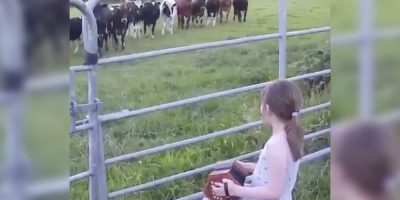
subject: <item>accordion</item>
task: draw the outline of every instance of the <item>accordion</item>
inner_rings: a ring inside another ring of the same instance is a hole
[[[231,168],[223,167],[221,167],[210,173],[207,178],[207,182],[205,186],[203,191],[205,196],[210,200],[239,200],[239,198],[237,197],[223,197],[215,195],[212,190],[212,185],[217,182],[222,182],[223,179],[229,179],[236,183],[236,184],[241,185],[243,186],[246,178],[246,176],[251,175],[246,172],[246,170],[239,163],[235,162],[234,162]]]

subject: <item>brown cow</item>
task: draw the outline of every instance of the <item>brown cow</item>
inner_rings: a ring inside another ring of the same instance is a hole
[[[190,28],[189,27],[190,17],[191,19],[193,8],[193,4],[192,0],[177,0],[177,6],[178,24],[178,28],[184,29],[185,19],[186,17],[186,29]]]
[[[229,15],[232,5],[232,0],[219,0],[220,5],[219,14],[220,19],[220,23],[222,23],[223,17],[223,13],[226,12],[226,21],[224,22],[228,22],[228,19]]]

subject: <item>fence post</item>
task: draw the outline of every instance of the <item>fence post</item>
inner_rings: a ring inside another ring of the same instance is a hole
[[[287,19],[287,15],[286,0],[278,0],[279,2],[279,12],[278,10],[279,16],[279,36],[280,34],[279,41],[279,79],[285,79],[286,77],[286,65],[287,63],[286,56],[287,32],[286,34]]]
[[[89,143],[89,171],[91,175],[89,178],[89,196],[90,200],[104,200],[108,199],[108,194],[106,178],[106,171],[103,138],[101,123],[99,120],[99,107],[100,103],[97,97],[97,78],[98,54],[98,50],[97,41],[98,37],[97,32],[97,24],[93,13],[93,9],[98,0],[89,0],[86,4],[80,0],[71,0],[72,5],[76,6],[83,14],[82,28],[83,32],[82,31],[84,46],[84,59],[85,57],[84,65],[87,65],[89,69],[87,72],[88,90],[88,104],[90,108],[88,112],[89,124],[93,127],[88,131]],[[75,85],[70,85],[70,87],[75,87]]]
[[[30,166],[27,162],[26,152],[24,143],[25,133],[22,127],[24,116],[24,98],[25,80],[26,58],[24,53],[25,31],[23,25],[23,14],[21,2],[12,0],[4,0],[0,2],[0,28],[8,27],[0,31],[0,53],[1,85],[0,102],[4,109],[5,122],[4,126],[5,130],[4,151],[4,170],[0,176],[4,175],[4,181],[0,190],[0,198],[18,200],[29,199],[28,188],[30,181]]]
[[[359,112],[362,117],[372,117],[374,108],[374,94],[373,96],[374,80],[373,73],[374,67],[374,35],[374,0],[359,0],[360,9],[359,24],[360,24],[359,31],[360,35],[359,54],[359,89],[360,93],[359,98]]]

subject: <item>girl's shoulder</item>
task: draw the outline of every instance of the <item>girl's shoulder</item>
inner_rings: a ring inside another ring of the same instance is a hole
[[[274,135],[269,138],[264,147],[265,150],[268,151],[283,149],[283,148],[285,145],[286,139],[283,137],[276,135]]]
[[[279,134],[275,135],[272,135],[268,140],[266,143],[266,146],[283,146],[287,143],[285,134]]]
[[[279,156],[284,158],[288,156],[286,155],[290,155],[290,149],[287,143],[286,137],[287,136],[279,134],[281,135],[274,135],[270,137],[270,138],[265,145],[264,150],[266,154],[272,154],[276,156]]]

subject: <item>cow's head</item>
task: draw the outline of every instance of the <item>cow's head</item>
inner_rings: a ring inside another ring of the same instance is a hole
[[[107,18],[109,15],[110,10],[108,6],[108,4],[105,4],[101,3],[103,4],[98,4],[94,7],[93,12],[94,16],[98,22],[103,23],[107,23]]]
[[[121,9],[120,7],[116,6],[115,8],[114,6],[113,23],[114,28],[119,36],[120,35],[121,35],[124,30],[127,29],[128,24],[127,13],[127,9]]]
[[[162,5],[162,14],[167,17],[171,17],[171,10],[165,1]]]

